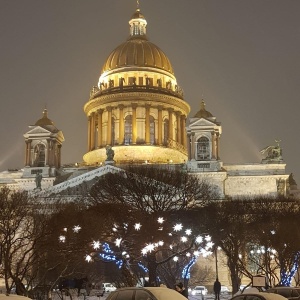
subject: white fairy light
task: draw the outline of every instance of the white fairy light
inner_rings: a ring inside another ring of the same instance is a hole
[[[163,246],[164,242],[163,241],[159,241],[158,244],[159,246]]]
[[[138,230],[136,231],[140,230],[142,225],[140,223],[136,223],[134,226],[135,230]]]
[[[119,247],[120,247],[120,246],[122,239],[123,238],[117,238],[115,241],[115,245]]]
[[[158,223],[162,224],[165,220],[164,221],[163,217],[159,217],[157,221],[158,221]]]
[[[68,228],[67,230],[66,226],[63,230],[63,231],[67,232]]]
[[[175,262],[178,261],[178,257],[176,255],[173,259]]]
[[[191,256],[191,253],[187,252],[189,253],[186,253],[186,256],[189,257]]]
[[[208,243],[209,242],[211,241],[211,236],[207,235],[206,234],[205,239]]]
[[[64,243],[66,239],[66,237],[61,235],[60,237],[59,235],[59,241]]]
[[[89,262],[92,260],[92,257],[89,255],[86,255],[85,259],[88,263]]]
[[[82,228],[78,225],[77,225],[73,227],[73,231],[76,233],[78,233],[81,229]]]
[[[194,251],[193,255],[194,253],[194,257],[195,255],[196,257],[200,255],[199,251]]]
[[[174,225],[173,229],[175,230],[173,231],[181,231],[183,227],[182,224],[178,224]]]
[[[191,229],[188,229],[185,231],[186,235],[191,235],[192,231]]]
[[[100,248],[101,243],[98,241],[93,241],[93,248],[96,250]]]
[[[188,239],[186,238],[188,237],[182,236],[181,239],[182,242],[187,242]]]
[[[202,243],[203,241],[203,237],[199,236],[196,238],[196,242],[198,243]]]

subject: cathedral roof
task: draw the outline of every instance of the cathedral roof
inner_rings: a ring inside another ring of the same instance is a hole
[[[35,125],[36,126],[41,126],[54,125],[54,124],[48,117],[47,113],[47,109],[44,109],[43,113],[43,117],[36,122]]]
[[[200,105],[200,110],[196,113],[194,117],[197,118],[210,118],[214,117],[210,112],[205,109],[205,103],[203,100]]]
[[[149,41],[146,35],[146,27],[147,23],[144,17],[139,8],[138,7],[129,22],[130,26],[130,36],[127,41],[123,43],[111,52],[104,64],[101,71],[101,74],[107,71],[109,71],[123,67],[148,67],[161,69],[174,74],[173,68],[168,58],[164,52],[157,46]]]

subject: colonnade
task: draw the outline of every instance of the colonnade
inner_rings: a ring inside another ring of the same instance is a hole
[[[155,130],[155,145],[163,146],[166,136],[186,148],[186,132],[185,128],[186,124],[186,115],[179,111],[176,111],[171,108],[166,108],[161,105],[154,107],[149,104],[140,105],[137,103],[131,103],[129,108],[132,119],[132,144],[137,144],[138,132],[138,126],[140,126],[137,121],[137,108],[141,107],[145,110],[143,111],[144,127],[144,136],[142,137],[145,145],[150,145],[150,137],[151,139],[150,126],[151,110],[156,109],[155,114],[158,118],[154,121],[157,125],[157,133]],[[110,145],[124,145],[125,125],[125,120],[124,113],[125,105],[119,103],[116,107],[108,106],[103,109],[99,109],[95,112],[92,112],[88,117],[88,151],[90,151]],[[113,129],[118,132],[118,135],[113,135],[112,123],[118,120],[118,126]],[[168,132],[164,132],[164,118],[168,120],[167,123]],[[113,110],[117,110],[118,116],[115,120],[113,118]],[[104,138],[102,129],[106,123],[106,133]],[[117,140],[113,140],[113,136],[117,136]],[[173,127],[176,120],[176,128]]]

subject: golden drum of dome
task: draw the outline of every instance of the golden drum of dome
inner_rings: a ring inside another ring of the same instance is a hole
[[[140,38],[131,38],[117,47],[109,56],[102,68],[101,74],[105,72],[124,67],[149,67],[161,69],[168,72],[174,74],[172,66],[168,58],[162,50],[154,44],[150,42],[146,39]]]

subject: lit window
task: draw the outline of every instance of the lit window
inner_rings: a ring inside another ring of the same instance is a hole
[[[202,137],[197,140],[197,160],[209,160],[210,158],[210,154],[209,139],[206,137]]]

